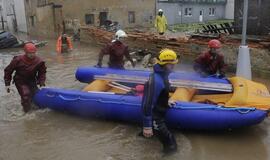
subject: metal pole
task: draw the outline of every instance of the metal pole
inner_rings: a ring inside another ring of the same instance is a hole
[[[17,32],[18,32],[18,27],[16,14],[15,9],[15,5],[12,5],[12,7],[14,18],[14,31]]]
[[[244,0],[243,15],[243,23],[242,34],[242,38],[241,45],[244,46],[246,45],[246,38],[247,26],[248,12],[248,0]]]
[[[5,29],[4,24],[4,20],[2,14],[1,16],[1,20],[2,28],[3,32]]]
[[[250,56],[250,52],[246,42],[247,23],[248,15],[248,0],[244,0],[243,14],[243,18],[242,35],[242,39],[241,44],[239,48],[238,58],[237,63],[237,71],[236,75],[240,77],[241,77],[252,80],[251,79],[252,77],[251,69]]]
[[[3,12],[2,6],[0,6],[0,10],[1,18],[2,29],[4,32],[5,28],[4,25]]]

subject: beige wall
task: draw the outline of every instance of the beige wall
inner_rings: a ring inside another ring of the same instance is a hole
[[[27,24],[28,30],[31,35],[38,35],[50,37],[56,37],[62,30],[62,22],[64,19],[66,23],[67,21],[66,29],[71,29],[70,24],[79,22],[76,26],[85,25],[85,14],[94,14],[95,18],[94,26],[99,26],[99,16],[100,12],[108,12],[108,19],[110,20],[119,22],[121,28],[133,27],[140,26],[145,27],[149,27],[153,26],[153,20],[155,16],[155,0],[48,0],[46,5],[41,7],[37,7],[38,0],[25,0],[26,14]],[[135,12],[135,23],[129,23],[128,19],[128,15],[129,11]],[[58,5],[62,5],[62,9],[53,8],[53,4]],[[32,18],[30,17],[34,17],[34,26],[32,23]]]
[[[25,0],[26,16],[26,17],[28,32],[31,35],[49,37],[56,37],[61,33],[62,29],[62,17],[61,19],[62,14],[60,14],[59,9],[61,12],[61,7],[60,9],[56,8],[53,8],[53,5],[46,5],[41,7],[37,7],[38,1],[39,0]]]
[[[108,17],[110,20],[119,22],[121,26],[126,27],[133,27],[138,25],[147,27],[152,25],[155,9],[155,0],[50,0],[50,2],[54,2],[56,4],[63,4],[63,15],[65,19],[79,19],[81,24],[85,24],[85,14],[95,14],[95,25],[99,25],[99,12],[108,12]],[[135,20],[136,20],[134,24],[129,24],[128,19],[128,11],[135,11]]]

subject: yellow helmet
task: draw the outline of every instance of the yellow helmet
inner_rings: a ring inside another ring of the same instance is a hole
[[[177,64],[178,62],[177,55],[173,50],[169,49],[163,49],[162,51],[161,49],[159,56],[157,60],[157,63],[161,65],[170,64]]]

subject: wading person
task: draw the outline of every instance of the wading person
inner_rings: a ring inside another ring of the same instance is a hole
[[[4,78],[6,89],[6,90],[9,94],[10,90],[10,86],[12,79],[12,75],[15,70],[15,74],[13,78],[13,81],[21,97],[21,104],[23,107],[24,112],[28,112],[31,108],[32,102],[32,98],[37,90],[38,89],[37,84],[41,87],[45,86],[46,73],[46,69],[45,62],[39,58],[36,54],[37,49],[36,49],[35,45],[31,43],[27,43],[24,47],[24,51],[25,53],[21,55],[15,56],[8,66],[5,68],[4,73]]]
[[[194,65],[193,67],[195,71],[204,77],[217,74],[221,78],[225,77],[225,73],[226,63],[225,65],[223,54],[220,53],[221,43],[219,40],[214,39],[210,41],[209,41],[208,45],[209,49],[208,51],[200,54],[195,60]]]
[[[124,31],[120,30],[118,30],[115,35],[115,39],[104,48],[101,51],[99,55],[98,63],[97,63],[96,67],[102,67],[102,62],[104,55],[109,55],[109,60],[108,65],[110,68],[123,69],[124,69],[124,57],[131,62],[132,66],[135,67],[135,64],[132,59],[129,52],[128,46],[123,43],[125,37],[126,39],[127,35]]]
[[[169,131],[165,122],[165,118],[167,110],[174,104],[169,102],[169,92],[170,86],[168,78],[169,74],[173,71],[174,65],[178,63],[177,56],[175,52],[169,49],[165,49],[160,52],[158,59],[158,63],[154,65],[154,72],[150,76],[150,80],[146,83],[144,92],[143,103],[142,102],[143,110],[142,108],[143,114],[143,135],[148,138],[156,135],[161,143],[163,144],[163,149],[165,153],[169,153],[177,151],[177,146],[175,138],[173,134]]]
[[[56,49],[57,53],[67,53],[67,52],[72,50],[73,48],[72,43],[70,37],[66,36],[68,35],[64,33],[60,36],[59,37],[57,41]]]
[[[156,17],[155,22],[155,27],[157,30],[160,36],[161,35],[162,35],[166,32],[168,24],[167,25],[167,20],[164,14],[162,9],[159,9],[158,14]]]

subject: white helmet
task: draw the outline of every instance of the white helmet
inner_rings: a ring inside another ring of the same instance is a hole
[[[119,30],[115,33],[115,37],[118,41],[120,37],[121,38],[128,37],[126,33],[126,32],[123,31],[123,30]]]
[[[158,12],[163,12],[163,10],[161,9],[159,9]]]

